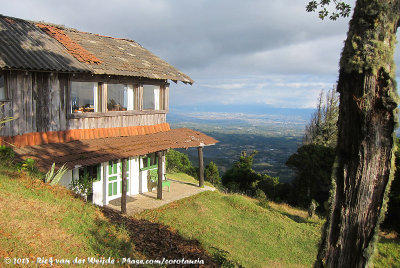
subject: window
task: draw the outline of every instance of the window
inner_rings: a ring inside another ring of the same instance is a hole
[[[73,81],[71,84],[71,93],[72,113],[77,113],[98,112],[99,110],[99,104],[97,90],[98,92],[98,84],[94,82],[77,82]]]
[[[133,88],[130,86],[122,84],[108,84],[107,87],[107,110],[110,111],[122,111],[133,110],[134,108],[134,104],[135,100],[134,99]]]
[[[1,73],[0,76],[0,100],[6,100],[8,98],[6,90],[4,77]]]
[[[70,96],[71,112],[76,114],[80,113],[103,112],[118,112],[140,110],[154,111],[159,110],[165,110],[167,105],[166,94],[166,90],[164,86],[156,85],[142,85],[142,86],[130,84],[97,82],[79,81],[71,81],[71,92]]]
[[[154,169],[158,164],[158,160],[155,153],[151,153],[149,154],[143,158],[143,166],[142,170]]]
[[[160,86],[150,85],[143,85],[143,109],[148,110],[159,110],[160,108]]]

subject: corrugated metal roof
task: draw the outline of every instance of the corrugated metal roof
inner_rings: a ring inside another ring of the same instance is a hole
[[[135,42],[131,40],[113,38],[90,33],[82,32],[73,29],[51,24],[31,22],[19,19],[7,17],[0,15],[0,68],[7,69],[45,70],[50,71],[73,72],[89,72],[95,74],[101,74],[142,77],[146,78],[179,81],[192,84],[193,80],[189,77]],[[88,54],[93,56],[94,61],[84,61]]]
[[[102,138],[72,141],[65,143],[55,143],[14,149],[17,156],[21,159],[33,158],[36,162],[36,166],[42,171],[47,172],[54,162],[59,167],[64,164],[70,169],[78,165],[87,166],[109,161],[136,156],[145,155],[149,153],[166,150],[172,148],[186,148],[212,145],[218,142],[217,140],[200,132],[184,128],[180,128],[151,134],[135,136]]]
[[[8,17],[0,16],[0,68],[5,69],[39,70],[48,71],[71,72],[90,72],[91,70],[88,66],[78,61],[70,54],[66,50],[58,41],[46,34],[42,30],[31,23],[26,21]]]

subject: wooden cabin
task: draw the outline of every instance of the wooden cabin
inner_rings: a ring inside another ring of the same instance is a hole
[[[150,52],[134,41],[109,37],[80,31],[62,26],[40,22],[33,22],[0,15],[0,116],[16,118],[4,124],[0,130],[0,144],[12,146],[17,156],[22,160],[29,158],[34,159],[37,167],[46,173],[54,162],[58,168],[64,164],[69,169],[60,183],[69,187],[72,180],[88,174],[95,179],[93,183],[93,203],[106,206],[111,200],[121,197],[122,189],[122,163],[126,163],[127,196],[150,191],[148,171],[156,169],[161,177],[165,172],[165,151],[171,148],[181,148],[198,147],[201,154],[202,147],[215,144],[216,140],[202,133],[188,129],[171,129],[166,119],[169,107],[170,81],[192,84],[192,79]]]

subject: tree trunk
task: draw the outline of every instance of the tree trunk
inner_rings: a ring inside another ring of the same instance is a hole
[[[383,219],[386,208],[387,193],[394,173],[394,131],[397,120],[396,116],[397,98],[395,86],[394,55],[396,32],[399,22],[399,0],[358,0],[355,7],[346,42],[341,56],[338,86],[337,90],[340,94],[337,155],[333,170],[333,191],[331,197],[331,212],[325,225],[324,231],[315,267],[366,267],[371,259],[376,241],[380,223]]]

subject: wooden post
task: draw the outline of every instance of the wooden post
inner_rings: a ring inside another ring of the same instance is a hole
[[[203,154],[203,147],[198,147],[198,151],[199,165],[199,187],[204,187],[204,171]]]
[[[127,206],[126,202],[127,196],[127,160],[125,157],[122,161],[122,187],[121,192],[122,190],[121,201],[121,212],[122,214],[126,214],[127,210]]]
[[[163,173],[162,162],[162,151],[158,151],[160,152],[157,152],[158,166],[158,177],[157,194],[157,199],[162,200],[162,182],[163,176],[162,178]]]

